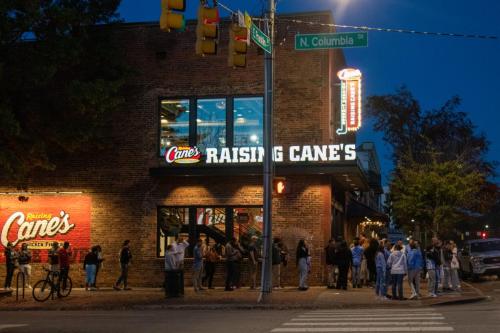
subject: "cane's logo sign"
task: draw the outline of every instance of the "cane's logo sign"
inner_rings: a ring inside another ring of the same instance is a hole
[[[165,152],[165,159],[167,163],[172,164],[170,163],[185,164],[191,164],[200,162],[201,158],[201,153],[196,146],[192,147],[173,146]]]
[[[44,213],[38,214],[29,213],[25,216],[23,212],[17,211],[8,217],[3,226],[0,238],[1,243],[5,248],[10,241],[14,247],[20,242],[24,242],[45,237],[53,237],[57,235],[65,235],[76,226],[70,222],[70,215],[64,211],[60,211],[59,217]],[[41,244],[33,244],[37,247],[41,247],[45,248],[48,244],[37,242]],[[12,231],[17,227],[17,233]]]

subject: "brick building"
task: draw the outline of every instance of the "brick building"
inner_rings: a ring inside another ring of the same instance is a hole
[[[125,50],[128,64],[137,72],[129,82],[129,92],[125,106],[115,115],[109,138],[112,148],[71,157],[54,172],[44,172],[33,178],[26,193],[19,193],[6,179],[0,183],[0,225],[5,231],[1,239],[28,241],[36,254],[35,274],[41,274],[39,267],[46,259],[47,240],[71,240],[77,263],[91,245],[101,244],[106,262],[97,280],[110,286],[119,273],[117,254],[124,239],[130,239],[134,258],[129,278],[131,285],[160,286],[163,278],[163,249],[176,233],[185,233],[193,242],[196,237],[208,238],[211,244],[224,243],[228,237],[236,237],[244,244],[253,235],[259,236],[262,230],[262,165],[258,162],[263,134],[263,53],[254,45],[249,49],[246,69],[227,68],[228,22],[221,22],[218,56],[195,56],[194,22],[189,22],[186,32],[163,33],[155,23],[123,24],[116,29],[116,37]],[[369,191],[370,186],[365,173],[355,158],[353,134],[337,136],[340,91],[337,72],[347,66],[341,50],[294,51],[295,33],[333,32],[333,28],[278,21],[275,70],[274,123],[274,143],[283,154],[283,161],[274,163],[276,176],[285,177],[288,192],[273,198],[273,235],[281,238],[289,250],[291,258],[287,276],[288,283],[296,285],[295,250],[298,240],[304,238],[309,242],[312,259],[311,284],[320,284],[324,281],[323,247],[332,236],[348,236],[347,203],[353,192]],[[196,147],[202,155],[200,162],[188,164],[168,163],[165,154],[175,154],[173,147]],[[330,11],[279,16],[323,23],[332,23]],[[74,263],[71,274],[77,285],[84,283],[81,264]],[[217,269],[218,278],[223,278],[223,263]],[[65,217],[70,220],[65,227],[61,222]],[[0,267],[0,276],[4,275],[4,266]],[[207,153],[212,152],[210,164]]]

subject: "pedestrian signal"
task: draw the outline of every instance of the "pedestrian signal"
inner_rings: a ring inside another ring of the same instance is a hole
[[[281,195],[289,193],[289,187],[287,186],[287,182],[285,178],[275,178],[274,181],[274,191],[277,195]]]
[[[163,31],[170,32],[171,29],[184,30],[185,26],[184,14],[177,12],[184,12],[186,8],[186,0],[161,0],[161,6],[160,29]]]

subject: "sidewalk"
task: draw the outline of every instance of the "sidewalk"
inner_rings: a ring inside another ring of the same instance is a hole
[[[132,309],[233,309],[304,309],[327,308],[357,308],[380,307],[399,307],[404,304],[411,307],[422,307],[458,303],[474,302],[483,300],[487,298],[480,291],[463,282],[463,292],[445,294],[437,298],[424,298],[417,300],[394,301],[390,300],[380,301],[375,299],[374,288],[350,289],[346,291],[319,287],[312,287],[307,291],[299,291],[292,287],[272,291],[272,301],[268,304],[257,304],[259,291],[244,288],[230,292],[226,292],[221,288],[196,293],[190,288],[186,288],[185,296],[181,298],[165,299],[163,290],[155,288],[138,288],[128,291],[113,291],[110,287],[91,292],[80,289],[74,289],[68,298],[51,300],[41,303],[34,301],[31,295],[31,290],[26,290],[25,300],[15,301],[15,290],[10,297],[0,298],[0,311],[13,310],[83,310],[104,309],[109,310]],[[410,295],[409,287],[405,285],[405,296]]]

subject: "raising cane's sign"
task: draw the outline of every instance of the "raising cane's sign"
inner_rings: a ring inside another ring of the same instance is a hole
[[[337,75],[341,81],[341,101],[340,124],[340,128],[335,132],[339,135],[343,135],[350,131],[357,131],[361,126],[361,110],[362,106],[361,95],[361,80],[362,74],[358,69],[349,68],[339,71]]]
[[[4,249],[10,241],[17,249],[25,242],[33,253],[33,262],[46,262],[48,253],[52,243],[56,241],[62,244],[65,241],[69,241],[73,250],[73,260],[80,261],[90,246],[91,199],[86,196],[52,196],[34,195],[28,197],[28,201],[23,202],[19,201],[17,196],[0,197],[0,262],[5,262]]]

